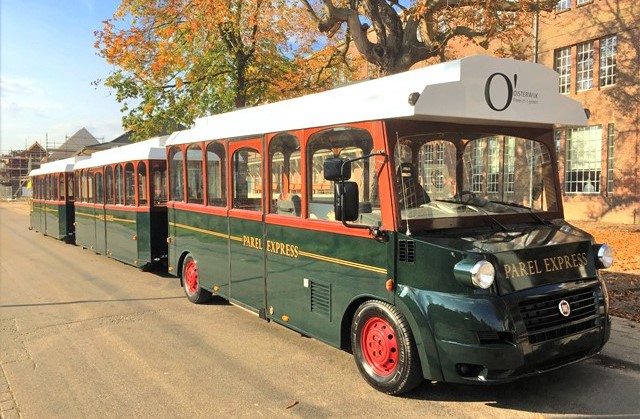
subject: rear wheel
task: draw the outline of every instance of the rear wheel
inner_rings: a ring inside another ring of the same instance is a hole
[[[199,304],[209,301],[212,297],[212,293],[200,287],[200,284],[197,265],[194,259],[189,255],[187,255],[183,263],[182,278],[184,291],[187,297],[192,303]]]
[[[386,394],[397,395],[411,390],[418,386],[423,380],[422,373],[415,343],[410,329],[407,320],[395,306],[381,301],[372,300],[364,303],[357,310],[354,317],[351,330],[352,349],[357,366],[364,378],[376,389]]]

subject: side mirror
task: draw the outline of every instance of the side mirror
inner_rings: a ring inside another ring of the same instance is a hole
[[[359,215],[359,193],[358,184],[355,182],[336,182],[334,188],[334,200],[335,220],[344,222],[357,220]]]
[[[346,180],[350,179],[351,175],[351,161],[346,159],[336,158],[332,158],[324,160],[324,176],[325,180],[334,181]]]

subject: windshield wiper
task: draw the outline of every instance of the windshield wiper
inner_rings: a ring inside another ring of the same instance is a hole
[[[455,204],[463,206],[487,216],[489,218],[504,231],[508,231],[508,229],[494,217],[485,210],[479,206],[467,202],[452,200],[438,199],[435,201]]]
[[[532,208],[518,203],[512,202],[507,202],[491,200],[489,202],[503,205],[518,208],[526,209],[528,214],[529,214],[539,222],[545,225],[552,225],[549,221],[544,219],[534,212]]]

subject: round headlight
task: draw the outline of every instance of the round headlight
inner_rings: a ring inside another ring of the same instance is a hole
[[[602,244],[597,247],[596,254],[596,260],[597,264],[596,264],[598,268],[608,268],[613,265],[614,255],[614,251],[610,246],[606,244]]]
[[[493,284],[495,277],[495,269],[493,265],[489,262],[485,260],[480,260],[470,269],[472,283],[476,286],[480,288],[485,289],[489,288]]]

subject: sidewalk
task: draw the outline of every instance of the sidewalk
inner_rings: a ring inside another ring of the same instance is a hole
[[[595,357],[611,364],[622,366],[629,369],[640,370],[640,323],[638,323],[621,318],[612,316],[612,326],[610,339],[601,352],[601,353]]]

